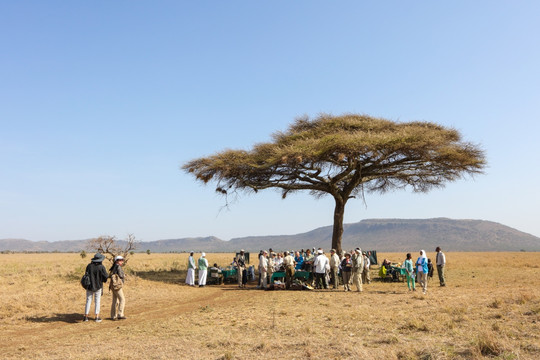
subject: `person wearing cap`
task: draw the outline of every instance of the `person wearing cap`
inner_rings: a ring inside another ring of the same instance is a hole
[[[286,251],[284,253],[283,265],[285,266],[285,275],[286,289],[290,289],[294,277],[295,271],[295,263],[294,258],[291,254]]]
[[[362,282],[365,284],[369,284],[371,283],[370,272],[370,262],[369,258],[366,253],[366,252],[361,253],[363,254],[364,265],[362,275]]]
[[[357,292],[361,292],[363,291],[362,286],[362,274],[364,267],[364,263],[362,254],[360,248],[356,248],[351,260],[352,260],[352,274],[353,278],[352,280],[357,289]]]
[[[245,253],[244,249],[241,249],[235,260],[237,267],[237,273],[238,285],[240,288],[244,288],[246,283],[247,283],[247,276],[245,260]]]
[[[318,249],[317,254],[318,254],[314,261],[315,281],[315,288],[320,289],[322,288],[327,289],[328,287],[328,283],[326,277],[326,272],[330,269],[329,260],[324,253],[322,249]]]
[[[208,262],[206,258],[205,257],[205,253],[203,252],[198,260],[199,276],[199,287],[204,287],[206,284],[207,272],[208,266]]]
[[[194,259],[193,254],[194,256],[194,251],[190,252],[190,256],[188,257],[187,270],[187,274],[185,283],[190,286],[195,286],[195,270],[196,268]]]
[[[339,279],[338,274],[340,262],[339,256],[337,254],[335,249],[332,249],[331,251],[330,264],[330,268],[331,282],[333,286],[333,289],[338,289],[339,283]]]
[[[119,289],[115,290],[111,285],[109,288],[112,293],[111,318],[113,320],[123,320],[127,318],[124,315],[125,302],[125,298],[123,290],[123,287]],[[124,256],[115,256],[113,265],[109,271],[109,277],[111,277],[116,273],[124,284],[125,278],[125,274],[122,268],[124,264]],[[112,285],[112,280],[110,284]]]
[[[103,283],[107,282],[108,276],[107,270],[105,268],[102,263],[105,257],[102,253],[96,253],[92,259],[90,264],[87,265],[86,272],[89,276],[91,281],[91,285],[86,291],[86,300],[85,313],[82,321],[89,321],[88,317],[92,301],[94,298],[95,310],[95,322],[100,322],[103,320],[99,317],[100,309],[100,302],[103,289]]]

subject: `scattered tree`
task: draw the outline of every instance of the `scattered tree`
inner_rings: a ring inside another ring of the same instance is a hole
[[[138,242],[133,234],[128,234],[126,240],[118,240],[115,236],[103,235],[99,237],[90,240],[88,246],[88,250],[98,252],[104,254],[109,261],[114,261],[114,258],[119,255],[124,257],[124,263],[127,264],[130,255],[132,255],[132,250],[135,250],[137,248]]]
[[[151,253],[150,248],[149,250],[148,248],[146,252],[149,256]]]
[[[80,253],[80,255],[82,259],[86,258],[87,254],[85,250],[82,250]]]
[[[182,169],[195,175],[196,179],[206,183],[212,180],[217,182],[216,191],[226,197],[238,191],[253,192],[270,188],[280,189],[283,199],[289,194],[301,190],[306,190],[316,197],[331,195],[335,201],[332,248],[341,251],[345,205],[349,199],[359,197],[363,200],[365,192],[384,193],[397,189],[411,188],[415,192],[427,192],[434,188],[443,188],[446,182],[459,179],[466,175],[481,174],[486,164],[484,153],[479,146],[463,141],[460,133],[456,130],[429,122],[397,122],[365,115],[348,114],[341,116],[322,115],[312,120],[307,117],[297,119],[286,131],[273,134],[273,142],[256,144],[251,151],[239,150],[226,150],[210,156],[193,160],[183,165]]]

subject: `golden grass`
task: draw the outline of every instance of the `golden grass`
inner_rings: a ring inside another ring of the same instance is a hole
[[[86,297],[78,282],[90,258],[83,259],[77,254],[1,254],[0,293],[0,352],[5,359],[85,359],[89,358],[108,359],[132,358],[137,359],[250,359],[254,358],[325,359],[539,359],[540,353],[540,253],[447,253],[447,287],[439,288],[436,274],[428,286],[428,295],[408,292],[405,283],[374,282],[364,286],[364,293],[333,291],[262,291],[251,288],[240,290],[233,285],[192,288],[184,285],[187,254],[135,254],[125,269],[131,275],[125,287],[127,320],[119,322],[107,321],[111,297],[106,289],[101,307],[102,323],[80,323]],[[207,254],[209,263],[230,264],[233,254]],[[379,254],[380,259],[385,258],[401,262],[405,254]],[[378,278],[374,269],[371,278]]]

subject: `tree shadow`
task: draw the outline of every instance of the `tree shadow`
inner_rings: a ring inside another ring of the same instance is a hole
[[[77,323],[82,321],[83,317],[82,313],[71,313],[67,314],[55,314],[51,316],[43,316],[27,317],[26,320],[31,322],[40,323],[64,322],[67,323]]]
[[[165,270],[155,271],[137,271],[132,274],[146,280],[161,282],[169,284],[179,284],[184,283],[187,275],[187,270]]]

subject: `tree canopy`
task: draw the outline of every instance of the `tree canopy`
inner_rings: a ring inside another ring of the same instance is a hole
[[[464,176],[482,173],[486,163],[483,150],[477,145],[463,141],[461,135],[457,130],[429,122],[398,122],[366,115],[347,114],[341,116],[321,115],[313,119],[307,117],[299,118],[284,132],[274,133],[271,142],[256,144],[252,150],[228,150],[190,161],[182,166],[184,170],[195,175],[197,180],[207,183],[212,180],[217,182],[216,190],[224,195],[237,190],[250,192],[270,188],[281,189],[283,199],[291,192],[306,190],[315,196],[331,195],[335,199],[334,224],[332,247],[340,252],[345,204],[349,199],[367,192],[385,193],[391,190],[409,188],[416,192],[427,192],[433,188],[442,187],[449,181],[454,181]]]

